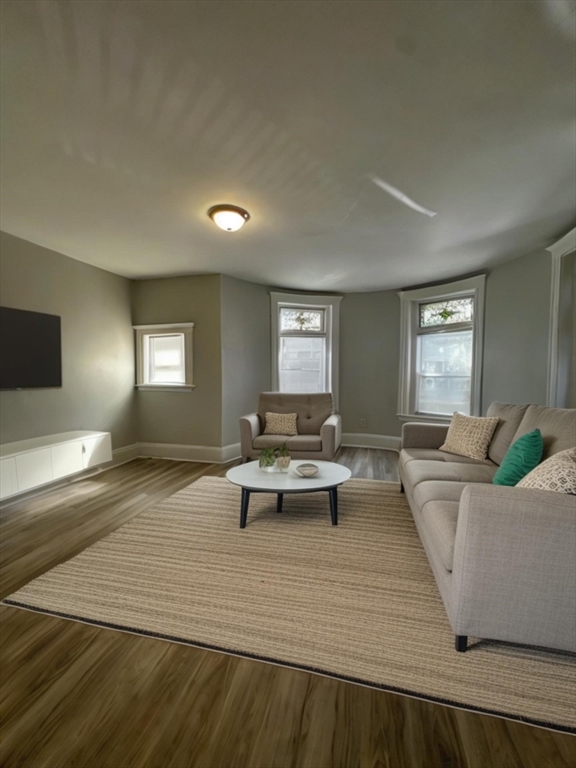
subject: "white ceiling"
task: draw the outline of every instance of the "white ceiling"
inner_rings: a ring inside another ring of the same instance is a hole
[[[350,1],[301,0],[157,2],[15,2],[4,0],[2,7],[2,228],[11,233],[119,274],[139,278],[214,271],[289,288],[335,291],[395,288],[464,274],[547,245],[574,225],[576,197],[575,126],[575,4],[570,0]],[[234,235],[217,230],[205,213],[212,204],[230,202],[249,209],[252,219]],[[407,207],[370,181],[373,173],[422,205],[439,213],[432,218]]]

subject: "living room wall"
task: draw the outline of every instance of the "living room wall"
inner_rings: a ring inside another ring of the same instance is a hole
[[[397,418],[400,320],[400,301],[396,291],[345,294],[340,307],[340,409],[344,433],[365,433],[392,436],[400,435],[401,425]],[[360,419],[366,419],[366,427],[360,427]]]
[[[222,389],[222,446],[232,445],[239,442],[239,417],[257,410],[258,393],[270,389],[271,383],[270,294],[267,286],[221,275]]]
[[[486,290],[483,380],[482,387],[482,408],[484,413],[491,402],[495,401],[546,405],[551,281],[551,255],[544,249],[539,249],[529,254],[506,263],[491,270],[488,276]]]
[[[134,281],[132,291],[132,318],[135,325],[189,322],[195,322],[193,340],[194,388],[191,392],[141,391],[137,392],[137,408],[140,442],[219,447],[222,443],[222,380],[220,275],[196,275],[180,277]]]
[[[131,327],[130,296],[130,281],[121,277],[3,232],[0,232],[0,305],[61,316],[62,342],[62,388],[3,391],[0,400],[1,443],[5,443],[73,430],[99,430],[112,432],[113,449],[135,444],[138,438],[135,408],[133,334]]]

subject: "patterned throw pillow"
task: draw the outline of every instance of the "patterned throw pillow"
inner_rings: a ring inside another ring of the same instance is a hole
[[[445,441],[440,450],[446,452],[479,460],[486,459],[488,448],[494,432],[499,421],[499,417],[473,417],[455,411]]]
[[[531,488],[576,495],[576,448],[572,448],[553,455],[535,468],[518,483],[516,487]]]
[[[278,413],[266,412],[265,419],[266,420],[264,434],[268,434],[288,436],[295,436],[298,434],[297,429],[297,414],[295,413],[282,414]]]

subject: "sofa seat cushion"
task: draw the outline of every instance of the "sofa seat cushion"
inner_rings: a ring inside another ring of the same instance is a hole
[[[456,462],[442,462],[434,460],[413,460],[406,463],[402,468],[403,482],[413,488],[421,482],[430,481],[447,481],[471,483],[491,483],[498,466],[494,464],[487,464],[483,462],[466,463]]]
[[[448,481],[426,481],[417,485],[412,492],[414,502],[420,514],[427,503],[434,501],[447,501],[459,503],[462,493],[469,483]]]
[[[298,435],[293,437],[286,435],[260,435],[253,440],[253,448],[259,450],[266,448],[280,446],[286,443],[288,451],[322,451],[322,441],[320,435]]]
[[[439,500],[427,502],[421,511],[423,525],[428,542],[436,551],[446,569],[451,572],[453,568],[454,548],[458,518],[459,502]]]
[[[446,453],[438,449],[416,448],[406,448],[401,450],[400,455],[400,463],[403,467],[407,462],[414,460],[440,461],[445,462],[451,462],[467,464],[485,464],[489,466],[493,466],[493,462],[489,459],[482,460],[470,459],[472,458]]]

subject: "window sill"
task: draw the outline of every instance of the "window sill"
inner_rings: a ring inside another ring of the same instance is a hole
[[[191,392],[197,385],[165,385],[143,384],[137,384],[136,387],[139,391],[160,391],[181,392],[179,393],[187,392]]]
[[[441,415],[437,416],[433,416],[421,414],[397,414],[397,418],[401,421],[406,422],[435,423],[440,424],[448,424],[451,422],[452,416],[445,416]]]

